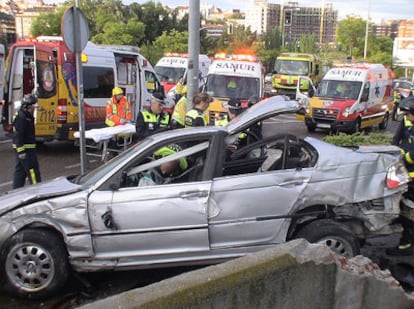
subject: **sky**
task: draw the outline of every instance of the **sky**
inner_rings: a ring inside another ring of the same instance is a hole
[[[316,7],[321,6],[323,2],[333,4],[333,8],[338,11],[339,20],[340,19],[346,18],[347,15],[352,14],[358,15],[364,19],[368,19],[368,11],[372,22],[379,23],[383,21],[398,19],[403,19],[414,20],[414,0],[329,0],[322,1],[314,0],[294,0],[299,6],[310,7]],[[200,0],[200,4],[206,4],[213,5],[224,10],[233,9],[239,9],[243,12],[246,12],[248,0]],[[170,7],[174,7],[182,5],[189,5],[189,0],[159,0],[155,2],[159,2]],[[282,1],[285,5],[290,1],[284,0],[269,0],[270,3],[282,4]],[[149,0],[138,0],[137,3],[145,3]],[[125,0],[124,3],[129,3],[137,1],[129,0]]]

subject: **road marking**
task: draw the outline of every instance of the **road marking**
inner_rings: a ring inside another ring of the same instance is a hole
[[[10,181],[8,182],[2,183],[1,182],[0,187],[3,187],[8,186],[12,184],[12,181]]]
[[[263,124],[268,124],[285,123],[299,123],[303,121],[298,120],[295,115],[277,115],[279,116],[269,118],[269,119],[264,121]]]
[[[77,164],[70,165],[63,167],[66,169],[70,169],[75,168],[80,166],[80,163],[75,163]]]
[[[75,163],[77,164],[68,165],[63,168],[67,169],[71,169],[75,168],[80,167],[80,163]],[[92,159],[94,160],[90,160],[89,163],[94,163],[98,160]]]

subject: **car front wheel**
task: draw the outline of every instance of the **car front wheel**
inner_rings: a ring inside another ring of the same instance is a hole
[[[69,268],[67,260],[67,254],[62,241],[56,234],[44,229],[27,229],[19,232],[12,236],[7,242],[1,253],[1,270],[6,289],[15,295],[22,296],[33,299],[43,298],[51,295],[63,287],[67,280],[69,275]]]
[[[298,232],[296,238],[303,238],[312,243],[317,243],[324,244],[330,248],[334,252],[347,258],[350,258],[359,254],[360,252],[360,248],[358,240],[354,234],[344,225],[328,219],[324,219],[311,222]]]

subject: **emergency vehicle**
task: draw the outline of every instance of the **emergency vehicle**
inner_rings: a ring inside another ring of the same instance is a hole
[[[171,97],[174,97],[175,93],[174,88],[180,78],[183,78],[183,84],[187,83],[186,82],[188,70],[188,62],[189,58],[188,54],[168,53],[158,61],[154,68],[160,79],[164,87],[166,92],[168,92]],[[206,55],[199,55],[199,87],[201,88],[204,84],[208,71],[211,62],[210,58]]]
[[[307,94],[300,90],[300,84],[297,87],[297,97],[303,106],[304,121],[309,131],[312,132],[317,128],[352,133],[360,131],[360,129],[378,125],[380,129],[386,129],[393,106],[392,75],[390,70],[381,64],[357,63],[349,63],[337,64],[327,72],[316,90],[310,79],[306,77],[301,77],[299,83],[304,79],[311,84],[312,89]]]
[[[5,130],[11,132],[13,117],[24,94],[35,93],[38,98],[38,107],[35,111],[35,132],[37,141],[66,140],[73,140],[73,133],[78,130],[78,123],[79,117],[75,54],[69,51],[61,37],[40,37],[36,39],[19,41],[11,46],[6,63],[4,106],[3,113],[4,119],[3,126]],[[150,105],[151,92],[165,92],[155,72],[149,62],[138,52],[138,48],[133,46],[113,46],[97,45],[89,42],[81,55],[82,64],[85,124],[86,129],[105,127],[105,105],[111,96],[112,88],[117,86],[123,89],[126,96],[131,103],[134,119],[141,109]],[[169,99],[167,107],[172,109],[174,102]]]
[[[216,120],[227,116],[227,109],[222,105],[232,98],[240,99],[243,107],[247,107],[247,103],[250,97],[257,96],[260,100],[264,95],[264,73],[263,66],[259,58],[255,56],[238,54],[229,55],[225,54],[216,54],[214,60],[210,66],[205,87],[203,91],[207,93],[214,98],[207,111],[207,119],[209,124],[214,125]]]
[[[298,82],[299,76],[306,76],[310,78],[315,86],[320,82],[322,75],[319,59],[317,55],[304,53],[283,53],[278,56],[276,60],[272,78],[272,94],[289,96],[290,98],[294,99]],[[303,81],[301,85],[301,90],[305,91],[309,89],[309,84],[307,81]]]

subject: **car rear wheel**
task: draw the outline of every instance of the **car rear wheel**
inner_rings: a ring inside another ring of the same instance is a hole
[[[347,258],[350,258],[359,254],[360,252],[360,246],[357,237],[344,225],[328,219],[324,219],[311,222],[298,232],[296,238],[303,238],[312,243],[318,243],[327,245],[334,252]]]
[[[56,234],[44,229],[27,229],[19,232],[12,236],[7,242],[1,254],[1,270],[6,289],[15,295],[22,296],[33,299],[43,298],[51,295],[63,287],[67,280],[69,275],[69,268],[67,260],[67,254],[62,241]]]

